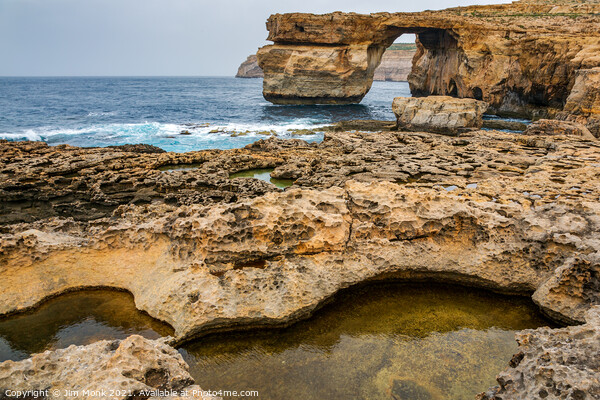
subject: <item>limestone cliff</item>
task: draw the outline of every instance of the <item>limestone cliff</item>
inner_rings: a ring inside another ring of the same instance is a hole
[[[380,65],[376,69],[374,75],[374,81],[407,81],[410,72],[412,67],[412,60],[414,57],[416,49],[393,49],[394,44],[392,47],[388,48],[383,55]]]
[[[375,71],[373,80],[378,81],[407,81],[410,72],[412,67],[412,60],[415,54],[416,50],[412,49],[393,49],[389,48],[384,54],[380,64]],[[236,75],[239,78],[264,78],[263,70],[258,66],[258,61],[256,55],[251,55],[241,64]]]
[[[583,2],[572,0],[547,1],[539,0],[524,0],[510,4],[466,7],[417,13],[381,13],[366,15],[350,13],[334,13],[322,15],[293,13],[272,15],[267,21],[268,37],[274,44],[263,47],[257,52],[259,64],[265,73],[263,92],[266,99],[275,103],[358,103],[370,88],[375,70],[380,63],[385,50],[395,39],[405,33],[416,33],[417,50],[409,80],[413,95],[449,95],[457,97],[469,97],[489,102],[492,112],[531,117],[554,116],[564,108],[568,119],[575,115],[580,119],[597,121],[597,84],[583,83],[590,81],[597,82],[597,68],[600,64],[600,4],[597,0]],[[585,100],[591,107],[576,107],[577,101],[569,102],[568,98]],[[592,132],[598,135],[598,122],[591,125]]]
[[[236,77],[241,78],[262,78],[263,74],[262,70],[258,65],[258,63],[256,55],[250,55],[239,67],[237,72]]]

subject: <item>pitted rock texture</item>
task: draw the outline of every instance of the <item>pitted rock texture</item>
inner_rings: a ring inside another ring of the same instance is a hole
[[[448,95],[455,97],[467,97],[485,101],[491,105],[491,111],[534,118],[552,117],[564,109],[563,119],[578,118],[578,122],[589,123],[588,128],[598,137],[597,105],[598,93],[597,70],[600,65],[600,4],[597,0],[583,2],[575,0],[525,0],[501,5],[462,7],[440,11],[427,11],[419,13],[381,13],[366,15],[347,13],[335,13],[320,15],[295,13],[273,15],[267,20],[268,39],[275,43],[258,50],[258,61],[265,74],[263,93],[266,99],[278,103],[359,102],[370,88],[375,70],[386,48],[399,36],[405,33],[417,34],[417,52],[413,60],[412,71],[408,78],[413,96]]]
[[[264,153],[256,153],[251,156],[242,150],[223,153],[219,150],[185,153],[168,153],[152,149],[142,145],[111,148],[84,149],[65,145],[51,147],[41,142],[29,142],[11,143],[0,141],[0,224],[34,220],[54,216],[70,217],[76,220],[90,220],[109,215],[121,204],[147,204],[158,201],[173,204],[190,204],[223,202],[235,202],[239,197],[260,195],[277,189],[264,182],[256,180],[230,180],[228,174],[248,169],[276,167],[284,160]],[[182,166],[198,167],[198,171],[189,170],[160,171],[161,167]]]
[[[264,160],[264,152],[281,162],[272,175],[293,175],[299,187],[220,203],[179,205],[158,201],[143,205],[125,199],[110,216],[86,222],[60,217],[5,226],[0,248],[1,276],[6,287],[13,288],[0,294],[0,313],[6,314],[33,307],[45,298],[69,290],[93,286],[116,287],[133,293],[137,307],[174,326],[178,341],[209,331],[239,326],[284,325],[306,316],[341,288],[387,276],[444,279],[510,292],[531,293],[544,311],[563,321],[582,321],[586,309],[597,303],[599,207],[598,165],[600,161],[599,145],[576,137],[533,137],[480,130],[458,138],[423,133],[336,133],[315,147],[270,138],[242,149],[228,152],[232,159]],[[68,147],[64,157],[84,158],[86,152],[96,156],[97,149],[81,149],[74,153]],[[146,161],[153,166],[161,155],[145,154]],[[36,155],[21,163],[38,165]],[[190,179],[204,172],[201,168],[186,175]],[[201,152],[171,157],[200,157]],[[17,150],[24,144],[4,144]],[[105,179],[98,173],[89,179]],[[130,153],[119,153],[128,160]],[[35,177],[43,176],[37,168]]]
[[[483,124],[483,115],[489,106],[486,102],[470,99],[458,99],[447,96],[429,96],[423,98],[401,97],[395,98],[392,105],[393,112],[396,116],[398,129],[418,132],[423,131],[454,135],[470,128],[481,128]]]
[[[4,397],[6,390],[21,391],[33,390],[42,391],[48,390],[50,399],[64,399],[101,398],[106,399],[155,398],[216,399],[212,397],[202,397],[201,389],[196,386],[181,355],[162,340],[149,340],[137,335],[133,335],[121,341],[101,341],[85,346],[71,346],[67,348],[37,354],[28,359],[19,362],[7,361],[0,364],[0,388]],[[185,389],[189,392],[187,397],[171,396],[153,398],[152,394],[161,391],[184,393]],[[89,390],[92,394],[84,395]],[[198,392],[198,396],[191,395]]]
[[[600,320],[600,306],[595,306],[586,313],[586,324],[560,329],[541,328],[534,330],[526,330],[516,335],[520,350],[514,355],[509,368],[497,376],[499,386],[479,395],[478,400],[529,399],[600,399]]]
[[[2,196],[10,196],[13,212],[4,208],[0,237],[0,278],[5,289],[0,292],[0,315],[31,309],[44,299],[67,291],[97,286],[118,288],[131,292],[138,308],[173,326],[177,343],[209,332],[254,327],[283,326],[308,316],[341,289],[360,283],[390,278],[452,282],[529,295],[550,316],[569,323],[585,323],[587,311],[600,303],[600,200],[600,144],[575,135],[531,136],[493,131],[472,131],[453,137],[428,133],[394,132],[328,132],[322,143],[310,145],[300,140],[266,139],[238,150],[183,153],[134,152],[141,149],[86,149],[30,143],[0,143]],[[295,186],[282,191],[264,182],[249,178],[228,179],[229,173],[255,167],[275,167],[272,176],[295,178]],[[103,215],[82,217],[58,206],[57,196],[72,208],[89,200],[92,194],[95,202],[111,200]],[[145,184],[154,189],[148,201],[133,200]],[[190,170],[159,171],[161,165],[196,165]],[[53,202],[33,202],[40,193]],[[14,209],[31,218],[14,219]],[[549,349],[559,345],[542,336]],[[236,197],[215,195],[226,191]]]

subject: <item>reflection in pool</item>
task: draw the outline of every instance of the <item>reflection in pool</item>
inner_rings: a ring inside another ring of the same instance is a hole
[[[292,185],[294,181],[293,179],[281,179],[273,178],[269,175],[274,169],[270,168],[268,169],[255,169],[238,172],[230,175],[230,179],[239,178],[252,178],[259,179],[272,184],[279,188],[284,188],[288,187]]]
[[[495,375],[505,367],[517,348],[514,338],[515,331],[549,324],[527,298],[504,296],[478,290],[446,285],[390,283],[345,291],[311,318],[285,329],[210,335],[186,344],[180,350],[198,384],[205,390],[258,390],[261,399],[457,399],[469,398],[495,384]],[[66,294],[48,301],[31,312],[0,319],[0,360],[25,358],[32,353],[107,339],[123,338],[134,333],[150,338],[173,334],[172,329],[135,309],[132,296],[128,293],[105,290],[91,290]]]
[[[341,295],[310,319],[283,330],[244,332],[232,334],[216,334],[185,345],[181,350],[196,381],[206,390],[259,390],[260,398],[275,399],[468,399],[496,384],[495,375],[505,368],[517,348],[514,338],[515,331],[550,324],[537,311],[533,303],[527,298],[503,296],[477,290],[445,285],[414,285],[387,284],[379,286],[355,289]]]
[[[156,338],[167,335],[172,335],[173,331],[170,327],[137,310],[134,305],[133,298],[130,293],[108,290],[87,290],[79,292],[68,293],[47,301],[33,311],[6,318],[0,319],[0,362],[8,359],[15,360],[26,358],[31,354],[51,349],[64,348],[72,344],[81,345],[92,343],[99,340],[124,338],[132,334],[138,334],[148,338]]]

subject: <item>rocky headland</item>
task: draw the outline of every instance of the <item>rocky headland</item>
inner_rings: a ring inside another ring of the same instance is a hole
[[[264,75],[262,69],[258,65],[257,55],[251,55],[240,65],[236,74],[236,78],[263,78]]]
[[[412,45],[393,45],[385,51],[382,57],[380,65],[374,71],[373,81],[407,81],[410,72],[412,67],[412,60],[416,52]],[[263,78],[264,74],[258,63],[257,55],[251,55],[241,64],[236,75],[239,78]]]
[[[277,104],[358,103],[369,90],[375,72],[387,47],[398,37],[405,33],[416,33],[417,50],[408,79],[413,96],[443,95],[487,101],[492,113],[530,118],[557,118],[585,124],[594,135],[599,136],[599,98],[600,2],[565,0],[561,1],[523,0],[501,5],[462,7],[440,11],[427,11],[419,13],[381,13],[366,15],[343,13],[319,15],[297,13],[272,15],[267,22],[268,40],[275,42],[258,50],[258,61],[265,74],[263,93],[266,99]]]

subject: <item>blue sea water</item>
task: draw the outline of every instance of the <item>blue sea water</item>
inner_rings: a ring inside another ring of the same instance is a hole
[[[51,145],[66,144],[86,147],[141,143],[151,144],[169,151],[179,152],[217,148],[222,149],[239,148],[265,137],[257,132],[274,131],[282,138],[298,137],[310,141],[322,140],[322,135],[292,136],[293,129],[315,128],[342,120],[359,119],[394,120],[391,105],[393,98],[399,96],[411,96],[407,82],[374,82],[372,89],[359,105],[287,106],[273,105],[262,98],[262,79],[240,79],[225,77],[76,77],[54,78],[0,78],[0,139],[17,140],[43,140]],[[187,130],[190,135],[180,135]]]

